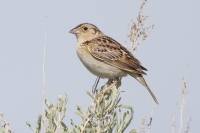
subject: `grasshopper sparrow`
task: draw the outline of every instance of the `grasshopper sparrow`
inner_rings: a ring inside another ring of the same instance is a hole
[[[77,52],[78,56],[85,67],[93,74],[101,78],[115,79],[129,75],[131,76],[141,83],[149,92],[156,103],[158,104],[158,102],[156,98],[148,86],[145,80],[142,75],[146,75],[146,73],[142,71],[144,70],[148,70],[141,65],[141,64],[128,50],[113,39],[107,36],[98,29],[95,25],[87,23],[83,23],[70,30],[70,33],[75,34],[77,39]]]

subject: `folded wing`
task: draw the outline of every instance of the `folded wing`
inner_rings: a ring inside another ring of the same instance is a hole
[[[140,74],[147,74],[142,70],[148,70],[141,65],[141,64],[128,50],[113,39],[109,37],[105,36],[101,36],[90,41],[88,41],[84,43],[86,46],[91,55],[98,59],[103,61],[110,65],[120,68],[120,69],[135,73]]]

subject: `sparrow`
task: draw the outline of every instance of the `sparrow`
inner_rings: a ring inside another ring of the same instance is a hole
[[[134,57],[132,53],[119,43],[110,37],[106,35],[96,26],[92,24],[88,23],[83,23],[70,30],[69,33],[75,34],[75,35],[77,39],[77,47],[76,51],[79,58],[85,67],[93,74],[101,78],[107,78],[110,80],[115,80],[125,76],[129,75],[134,78],[144,86],[148,91],[156,103],[158,104],[158,102],[155,96],[152,91],[151,91],[144,78],[142,76],[147,74],[143,71],[147,71],[147,69],[141,65],[140,61]]]

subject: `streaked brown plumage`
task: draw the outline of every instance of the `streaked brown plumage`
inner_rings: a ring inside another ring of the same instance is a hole
[[[141,64],[128,50],[113,39],[105,35],[94,25],[88,23],[84,23],[77,26],[69,32],[76,35],[78,41],[77,46],[77,52],[78,56],[87,69],[92,73],[97,76],[101,78],[115,79],[117,78],[126,76],[128,74],[133,77],[143,85],[149,92],[156,103],[158,103],[158,102],[156,98],[148,86],[145,80],[142,75],[146,75],[146,73],[142,70],[148,70],[141,65]]]

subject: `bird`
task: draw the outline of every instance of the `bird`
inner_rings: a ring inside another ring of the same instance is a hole
[[[92,24],[88,23],[82,23],[77,26],[68,32],[75,35],[77,39],[77,46],[76,51],[78,56],[80,60],[87,69],[93,74],[101,78],[107,78],[110,80],[114,80],[129,75],[134,78],[146,88],[156,103],[158,104],[158,101],[143,77],[143,75],[147,74],[143,71],[147,71],[147,69],[141,65],[140,61],[134,57],[132,53],[119,43],[117,41],[106,35],[96,26]]]

